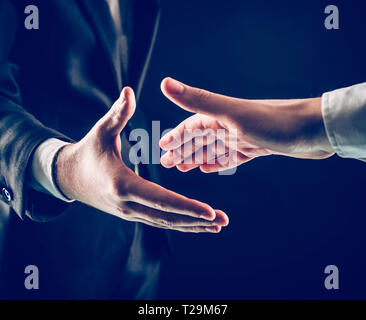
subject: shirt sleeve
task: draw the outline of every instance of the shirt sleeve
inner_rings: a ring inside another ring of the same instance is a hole
[[[70,143],[54,138],[50,138],[45,141],[38,146],[34,153],[31,165],[31,173],[29,182],[30,186],[38,191],[46,192],[55,197],[66,202],[71,202],[75,201],[67,198],[60,192],[54,180],[53,169],[53,164],[54,158],[59,150],[61,148]]]
[[[328,138],[334,150],[340,157],[349,158],[353,158],[366,161],[366,83],[360,84],[326,93],[322,96],[322,114]]]

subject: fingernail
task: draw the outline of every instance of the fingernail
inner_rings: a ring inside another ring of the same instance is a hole
[[[126,92],[125,94],[126,88],[123,88],[123,89],[120,95],[121,103],[125,102],[126,100]]]
[[[182,94],[184,90],[184,86],[179,82],[173,79],[169,78],[166,82],[166,88],[169,93],[174,95],[178,95]]]

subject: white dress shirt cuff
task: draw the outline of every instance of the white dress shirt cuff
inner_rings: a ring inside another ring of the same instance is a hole
[[[55,156],[60,148],[70,143],[59,140],[60,139],[52,138],[45,141],[41,144],[37,148],[33,156],[31,167],[31,185],[36,185],[53,196],[66,202],[71,202],[75,201],[67,198],[61,193],[53,180],[53,172],[52,174],[53,161]]]
[[[360,84],[326,93],[322,96],[322,114],[327,134],[330,142],[334,150],[339,156],[347,158],[353,158],[361,160],[366,160],[366,83]]]

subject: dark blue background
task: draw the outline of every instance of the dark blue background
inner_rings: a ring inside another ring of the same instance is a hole
[[[234,176],[203,175],[199,170],[185,174],[173,169],[161,169],[163,185],[189,196],[205,201],[228,212],[231,220],[230,226],[218,235],[195,235],[172,233],[174,247],[173,260],[164,274],[162,298],[225,298],[232,299],[287,298],[366,298],[366,266],[365,251],[366,205],[365,198],[366,164],[356,160],[343,159],[335,157],[321,161],[273,157],[260,158],[240,167]],[[189,84],[232,96],[247,98],[296,98],[320,96],[323,92],[366,81],[366,6],[363,1],[345,0],[341,1],[299,0],[219,1],[215,0],[203,1],[192,0],[178,1],[162,1],[162,17],[160,31],[140,105],[148,111],[149,120],[161,120],[163,129],[173,127],[189,115],[164,99],[159,89],[159,83],[166,76],[172,76]],[[324,267],[331,264],[337,265],[340,272],[340,291],[327,291],[324,287]],[[330,4],[338,5],[340,13],[340,30],[326,31],[324,8]]]

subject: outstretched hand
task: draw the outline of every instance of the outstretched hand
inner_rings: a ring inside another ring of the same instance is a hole
[[[208,91],[188,86],[170,78],[165,78],[161,85],[162,91],[166,97],[180,107],[195,114],[185,120],[161,139],[160,144],[162,149],[168,151],[161,157],[161,164],[168,169],[175,166],[181,171],[188,171],[198,167],[206,173],[224,170],[238,166],[256,157],[274,154],[302,158],[321,159],[329,157],[334,153],[328,140],[323,122],[321,110],[321,98],[290,100],[250,100],[234,98],[212,93]]]
[[[132,89],[127,87],[122,92],[121,96],[114,104],[104,117],[100,119],[84,138],[77,143],[66,146],[59,154],[56,164],[56,173],[58,185],[65,195],[71,199],[75,199],[105,212],[130,221],[140,222],[154,227],[171,229],[184,232],[211,232],[216,233],[220,231],[222,226],[228,225],[228,218],[224,212],[212,209],[209,205],[183,196],[144,179],[137,175],[124,164],[121,155],[121,141],[120,134],[135,111],[135,97]]]

